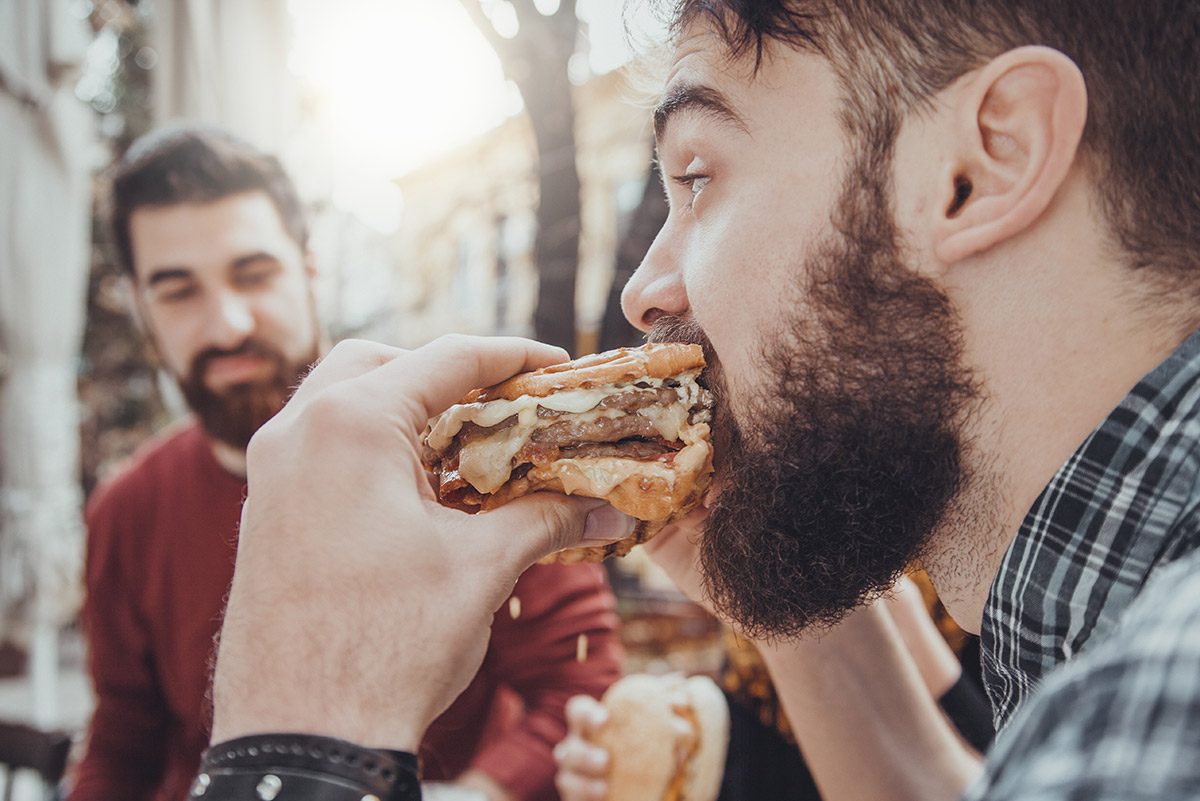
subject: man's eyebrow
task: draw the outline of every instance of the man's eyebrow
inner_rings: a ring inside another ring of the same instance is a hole
[[[270,252],[264,251],[256,251],[236,257],[231,263],[232,269],[237,270],[261,261],[269,261],[277,263],[281,263],[281,259]]]
[[[152,287],[165,281],[185,279],[192,277],[191,271],[185,268],[179,267],[161,267],[153,270],[146,281],[146,287]]]
[[[663,140],[670,118],[678,113],[687,111],[704,113],[733,126],[744,133],[748,133],[748,128],[745,122],[721,92],[711,87],[688,83],[681,83],[672,87],[664,96],[654,111],[654,126],[656,140]]]

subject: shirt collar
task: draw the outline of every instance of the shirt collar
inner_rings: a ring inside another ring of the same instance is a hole
[[[1197,547],[1197,480],[1200,476],[1200,332],[1196,332],[1140,381],[1057,472],[1030,509],[1002,561],[985,606],[981,632],[984,679],[999,730],[1044,674],[1080,651],[1093,636],[1109,631],[1155,568]]]

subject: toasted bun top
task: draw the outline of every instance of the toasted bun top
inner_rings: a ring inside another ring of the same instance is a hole
[[[620,348],[518,375],[492,387],[471,391],[460,403],[482,403],[498,399],[513,400],[523,396],[542,397],[568,389],[591,388],[632,381],[642,378],[667,378],[690,371],[703,369],[706,363],[700,345],[677,343],[654,343],[635,348]]]
[[[608,720],[595,736],[596,743],[609,752],[610,758],[607,780],[609,801],[662,801],[678,772],[680,751],[685,749],[673,722],[675,717],[668,688],[662,677],[636,674],[624,678],[612,685],[605,693],[602,701],[608,711]]]

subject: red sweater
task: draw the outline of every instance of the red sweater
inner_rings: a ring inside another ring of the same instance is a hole
[[[87,753],[76,774],[70,801],[184,800],[208,739],[210,716],[207,694],[213,641],[233,571],[238,521],[246,483],[218,465],[197,425],[191,425],[144,447],[120,476],[99,489],[88,504],[87,598],[84,620],[97,705],[90,727]],[[483,666],[471,685],[429,731],[421,749],[426,779],[451,779],[469,767],[480,769],[525,801],[554,799],[552,746],[566,733],[561,708],[574,693],[600,694],[619,674],[620,655],[612,596],[599,566],[534,566],[516,584],[522,610],[515,621],[505,608],[496,615],[491,642]],[[581,632],[589,638],[589,658],[576,662],[576,640]]]

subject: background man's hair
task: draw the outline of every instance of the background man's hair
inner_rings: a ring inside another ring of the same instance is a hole
[[[709,24],[720,34],[733,58],[750,57],[760,64],[771,42],[816,51],[829,58],[840,78],[847,103],[842,116],[851,135],[894,138],[903,115],[930,102],[932,96],[964,74],[1008,50],[1025,45],[1045,45],[1063,52],[1079,66],[1088,85],[1088,119],[1080,152],[1098,185],[1098,200],[1115,242],[1132,268],[1150,267],[1171,286],[1200,289],[1200,3],[1195,0],[658,0],[666,5],[676,38],[692,23]]]
[[[177,127],[148,134],[135,142],[116,166],[112,179],[109,203],[109,217],[118,260],[127,273],[133,274],[133,258],[130,234],[130,218],[135,210],[145,207],[161,207],[184,203],[208,203],[242,192],[261,191],[267,194],[276,207],[286,231],[303,250],[307,247],[308,229],[303,207],[294,185],[276,158],[223,131],[209,128]]]

